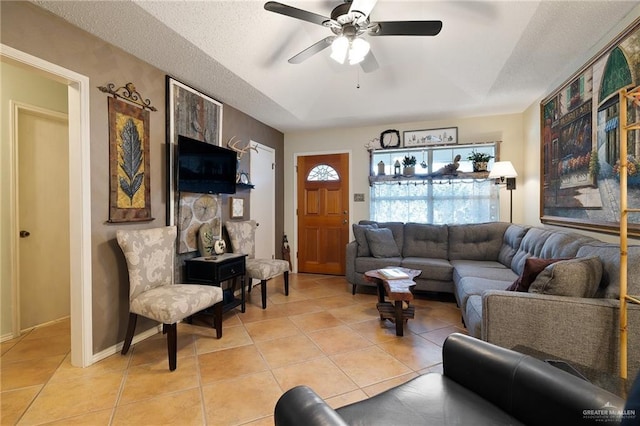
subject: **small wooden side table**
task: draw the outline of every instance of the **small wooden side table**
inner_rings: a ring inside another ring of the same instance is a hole
[[[231,295],[230,300],[226,300],[223,306],[223,311],[226,312],[238,306],[241,306],[241,312],[245,313],[245,281],[246,265],[245,263],[246,255],[242,254],[229,253],[225,253],[220,255],[204,257],[199,257],[185,261],[185,279],[186,283],[193,283],[209,285],[220,286],[223,281],[232,280],[239,276],[241,283],[241,297],[239,299],[234,296],[235,288],[235,279],[229,291]]]
[[[367,271],[364,275],[366,280],[377,284],[378,296],[377,308],[380,314],[381,320],[388,319],[395,322],[397,336],[403,336],[403,327],[404,321],[414,318],[415,314],[415,308],[409,304],[413,299],[413,294],[409,289],[417,284],[412,280],[421,274],[421,270],[415,270],[399,267],[391,267],[388,269],[396,269],[407,274],[408,278],[394,279],[388,279],[379,273],[379,269]],[[390,303],[385,300],[385,294],[390,299]],[[403,308],[403,303],[407,304],[407,308]]]

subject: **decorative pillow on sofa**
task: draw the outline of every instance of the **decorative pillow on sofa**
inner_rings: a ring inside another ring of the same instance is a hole
[[[554,263],[565,259],[547,259],[534,257],[530,257],[526,259],[522,274],[515,280],[513,284],[505,290],[509,291],[528,292],[531,284],[546,267]]]
[[[357,257],[367,257],[371,256],[371,254],[365,232],[366,229],[379,229],[376,223],[371,224],[353,224],[352,226],[355,239],[357,243]]]
[[[379,228],[377,229],[365,229],[366,238],[372,255],[377,258],[398,257],[401,255],[400,251],[397,246],[391,230],[387,228]]]
[[[590,298],[595,295],[600,283],[602,275],[602,263],[598,256],[593,256],[560,261],[546,267],[531,284],[528,292],[573,297],[585,297]]]

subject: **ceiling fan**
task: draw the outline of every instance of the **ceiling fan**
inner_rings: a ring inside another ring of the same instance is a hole
[[[268,11],[280,14],[327,27],[335,34],[317,42],[289,59],[289,63],[298,64],[330,46],[332,50],[331,58],[343,64],[348,59],[350,64],[359,64],[365,72],[372,72],[378,68],[378,63],[370,49],[369,43],[361,36],[365,35],[376,36],[435,36],[442,30],[442,21],[390,21],[370,22],[369,15],[378,0],[346,0],[332,10],[330,18],[274,1],[265,2],[264,8]]]

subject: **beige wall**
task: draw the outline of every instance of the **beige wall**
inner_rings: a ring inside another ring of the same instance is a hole
[[[90,93],[90,125],[92,249],[93,344],[94,354],[123,341],[127,323],[128,303],[128,282],[125,262],[115,240],[115,233],[118,228],[143,228],[165,225],[166,184],[165,175],[165,78],[164,72],[81,30],[28,2],[3,2],[0,5],[2,43],[27,53],[89,77],[91,87],[96,89]],[[159,109],[150,115],[151,207],[154,221],[142,224],[108,224],[109,189],[107,96],[95,87],[111,82],[119,86],[132,81],[140,93]],[[276,156],[282,156],[283,135],[231,107],[224,106],[223,136],[225,141],[232,135],[254,139],[276,149]],[[187,83],[190,79],[190,75],[174,75],[178,79]],[[283,219],[281,215],[275,219],[282,227]],[[151,324],[139,324],[139,331]],[[275,186],[282,188],[282,179]],[[217,93],[207,93],[215,98]]]
[[[503,115],[408,123],[397,123],[375,126],[341,129],[331,129],[309,132],[286,133],[285,138],[284,163],[285,185],[285,202],[284,206],[285,224],[285,232],[291,236],[295,236],[295,204],[296,196],[294,188],[295,176],[295,159],[297,155],[327,152],[349,151],[351,155],[351,193],[365,193],[365,202],[351,202],[350,221],[355,224],[360,220],[369,218],[369,153],[364,147],[371,139],[379,137],[381,132],[388,129],[397,129],[401,133],[406,130],[451,127],[458,126],[459,143],[502,141],[500,148],[500,159],[511,161],[519,174],[523,171],[525,158],[521,149],[523,142],[523,114]],[[524,222],[523,200],[529,195],[518,188],[514,193],[514,222]],[[504,195],[501,199],[501,219],[509,221],[509,197]],[[289,238],[293,245],[292,253],[296,252],[297,242]],[[523,178],[517,177],[517,184],[522,186]]]
[[[542,97],[530,105],[523,113],[523,130],[524,143],[522,150],[525,161],[524,189],[525,197],[520,198],[522,204],[519,208],[523,213],[523,223],[531,225],[541,226],[540,217],[540,105]],[[606,35],[582,57],[570,58],[573,62],[566,68],[570,71],[565,74],[559,74],[555,82],[550,82],[547,93],[550,93],[562,85],[571,77],[571,73],[576,72],[594,57],[640,16],[640,4]],[[619,235],[608,234],[575,229],[574,231],[608,242],[619,243]],[[631,239],[633,244],[638,244],[639,239]],[[560,228],[556,226],[544,225],[551,228]],[[522,181],[519,176],[519,183]]]
[[[10,242],[9,215],[12,207],[9,203],[10,179],[10,129],[10,111],[9,104],[11,100],[67,114],[67,90],[66,86],[43,77],[37,73],[0,61],[0,129],[0,192],[1,196],[0,213],[0,338],[10,335],[12,331],[12,299],[11,284],[9,275],[10,267],[10,255],[9,248]]]

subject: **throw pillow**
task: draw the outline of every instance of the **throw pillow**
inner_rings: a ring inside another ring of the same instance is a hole
[[[543,270],[531,285],[528,292],[571,297],[585,297],[590,298],[594,296],[599,286],[602,275],[602,264],[598,256],[591,256],[593,257],[578,258],[556,262]]]
[[[395,241],[391,230],[387,228],[379,228],[377,229],[366,229],[365,232],[366,238],[372,255],[377,258],[399,257],[401,255]]]
[[[509,291],[528,292],[531,284],[537,277],[539,273],[543,271],[548,266],[563,259],[547,259],[534,257],[530,257],[526,259],[522,274],[505,290]]]
[[[364,225],[354,224],[352,225],[354,236],[357,243],[357,257],[370,257],[371,253],[369,247],[366,237],[365,232],[366,229],[376,229],[378,228],[377,224],[373,223],[374,224],[362,224]]]

